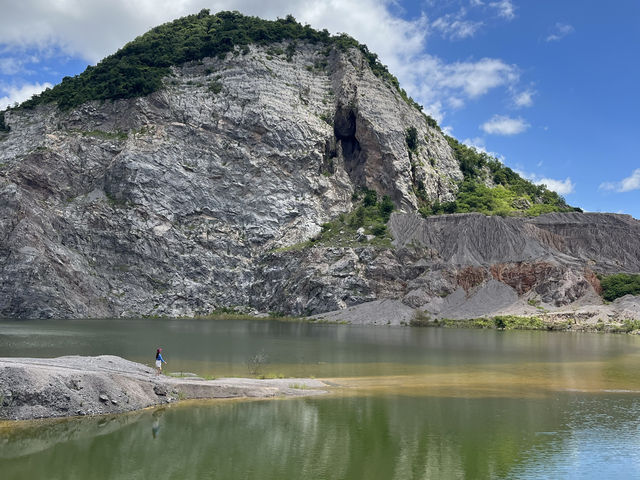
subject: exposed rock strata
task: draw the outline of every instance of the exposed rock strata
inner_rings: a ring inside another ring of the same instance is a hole
[[[190,315],[207,313],[221,306],[249,305],[256,280],[254,269],[261,256],[275,248],[295,244],[319,233],[321,224],[353,208],[352,195],[357,188],[367,187],[392,196],[398,207],[415,208],[412,173],[421,179],[430,198],[452,199],[462,174],[443,135],[426,124],[426,118],[372,72],[358,50],[326,56],[318,48],[300,45],[291,62],[255,47],[248,55],[230,55],[176,68],[163,89],[145,98],[84,105],[67,113],[48,106],[6,113],[11,132],[0,141],[0,315],[15,317],[71,317],[137,315]],[[404,133],[411,125],[419,131],[420,151],[410,164]],[[213,81],[223,86],[218,94],[209,89]],[[314,68],[318,62],[327,60],[327,68]]]
[[[73,317],[207,314],[218,308],[238,306],[294,314],[314,314],[387,299],[443,316],[461,317],[499,310],[515,301],[538,303],[549,310],[584,301],[599,303],[597,273],[640,272],[640,225],[628,216],[597,214],[556,214],[527,219],[458,215],[422,219],[413,213],[417,205],[414,187],[422,184],[429,199],[452,200],[463,175],[445,138],[390,85],[374,75],[359,51],[324,53],[311,45],[298,45],[292,62],[254,46],[248,55],[231,55],[176,67],[161,90],[145,98],[86,104],[65,113],[50,106],[8,112],[5,119],[12,131],[0,139],[0,315],[11,317]],[[391,217],[394,248],[325,246],[282,250],[317,235],[323,223],[355,208],[352,193],[363,186],[391,196],[399,212]],[[418,149],[409,155],[405,135],[409,126],[417,129]]]
[[[393,214],[390,224],[396,249],[314,247],[306,251],[280,253],[265,257],[260,267],[254,300],[261,309],[272,310],[279,308],[301,314],[317,314],[325,310],[337,310],[382,299],[397,300],[412,308],[424,310],[437,317],[466,318],[505,313],[531,314],[601,304],[599,281],[595,273],[640,272],[640,223],[626,215],[572,213],[547,215],[531,219],[490,217],[479,214],[447,215],[424,219],[414,214]],[[603,244],[619,244],[619,249],[600,249]],[[372,323],[384,323],[384,319],[372,314]],[[404,317],[399,313],[393,322],[399,323]],[[640,310],[631,317],[640,319]]]

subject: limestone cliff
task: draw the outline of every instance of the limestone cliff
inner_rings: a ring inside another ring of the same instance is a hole
[[[323,222],[353,209],[352,193],[363,186],[391,196],[398,207],[415,210],[414,177],[422,180],[431,199],[451,200],[463,175],[440,131],[427,125],[426,118],[372,71],[358,50],[323,52],[313,45],[298,45],[292,60],[271,53],[267,47],[252,47],[248,54],[206,59],[174,68],[161,90],[145,97],[101,103],[90,102],[66,112],[49,105],[6,113],[6,124],[12,129],[0,141],[0,314],[13,317],[155,315],[202,315],[222,306],[255,305],[256,267],[268,251],[314,237]],[[421,148],[411,165],[404,135],[409,126],[418,129]]]
[[[314,314],[380,299],[390,299],[440,315],[477,314],[523,297],[558,307],[594,296],[599,284],[594,272],[640,271],[639,222],[616,215],[553,214],[531,219],[449,215],[421,219],[414,213],[422,200],[453,201],[463,176],[454,152],[442,134],[387,78],[375,74],[362,49],[326,48],[310,43],[283,44],[256,46],[171,67],[159,90],[137,98],[87,102],[64,111],[51,103],[4,113],[4,122],[9,131],[0,131],[0,317],[88,317],[207,314],[221,307],[239,307],[298,314]],[[394,246],[375,246],[365,239],[356,246],[318,244],[311,247],[286,249],[316,236],[324,223],[357,207],[354,193],[363,187],[391,197],[397,209],[389,222]],[[482,295],[504,299],[499,304],[482,301]],[[407,134],[414,131],[414,144],[409,148]]]

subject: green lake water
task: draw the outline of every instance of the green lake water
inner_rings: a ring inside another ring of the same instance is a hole
[[[247,376],[247,359],[261,352],[267,360],[261,368],[263,375],[311,376],[328,379],[334,386],[327,396],[253,401],[228,400],[192,402],[116,416],[0,424],[0,479],[287,479],[592,478],[640,478],[640,337],[617,335],[343,326],[261,321],[161,320],[112,320],[0,322],[0,356],[42,356],[115,354],[151,365],[156,346],[163,346],[169,370],[213,376]]]

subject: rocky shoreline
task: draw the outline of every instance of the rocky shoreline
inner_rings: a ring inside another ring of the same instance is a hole
[[[54,358],[0,358],[0,420],[19,420],[123,413],[157,405],[167,404],[185,399],[244,398],[268,398],[272,397],[314,395],[326,393],[327,385],[319,380],[309,379],[272,379],[228,378],[207,380],[197,377],[177,378],[157,374],[153,368],[115,356],[104,355],[93,357],[69,356]]]
[[[518,329],[615,333],[636,333],[640,327],[640,296],[627,295],[606,304],[591,296],[590,301],[578,302],[559,308],[518,299],[504,305],[484,310],[468,308],[476,292],[471,292],[470,297],[460,296],[458,305],[444,313],[423,308],[412,308],[398,300],[387,299],[364,303],[343,309],[308,317],[309,321],[320,323],[351,324],[358,325],[388,325],[461,328],[486,328],[502,316],[518,320]],[[485,305],[491,301],[496,301],[496,296],[485,298]]]

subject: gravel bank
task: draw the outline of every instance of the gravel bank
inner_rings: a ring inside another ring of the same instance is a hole
[[[185,378],[174,378],[156,374],[153,368],[115,356],[104,355],[95,357],[67,356],[49,359],[27,358],[0,358],[0,419],[11,420],[107,414],[126,412],[185,399],[214,398],[295,396],[322,394],[328,386],[319,380],[305,379],[283,379],[265,380],[242,378],[228,378],[213,380],[204,380],[197,377]]]

